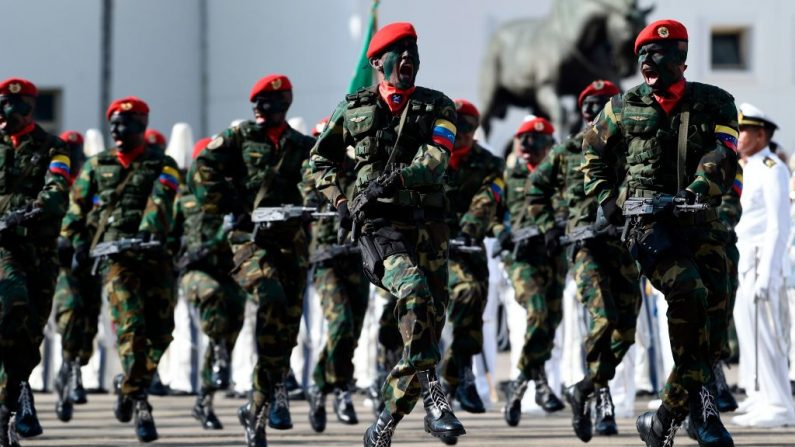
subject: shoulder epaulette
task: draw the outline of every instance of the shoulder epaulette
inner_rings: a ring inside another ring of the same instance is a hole
[[[774,159],[768,156],[766,156],[763,161],[764,164],[769,168],[770,168],[774,167],[777,163],[778,162]]]

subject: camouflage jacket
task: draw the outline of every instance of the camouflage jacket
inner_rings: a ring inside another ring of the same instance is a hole
[[[206,213],[223,215],[230,212],[251,211],[255,208],[265,206],[298,205],[303,202],[300,186],[302,179],[301,165],[307,158],[314,140],[288,127],[281,136],[278,147],[269,139],[265,132],[252,121],[247,121],[226,130],[214,138],[196,159],[190,184],[198,202]],[[261,197],[258,203],[254,203],[259,193]]]
[[[134,160],[128,168],[124,168],[117,157],[118,149],[112,148],[88,159],[74,184],[68,212],[63,222],[62,235],[68,238],[75,247],[90,246],[94,237],[91,222],[102,221],[108,211],[107,223],[97,242],[111,241],[126,237],[135,237],[138,232],[146,232],[165,242],[173,220],[173,203],[179,184],[179,176],[175,160],[151,146],[146,146],[145,151]],[[116,190],[129,174],[130,179],[117,196]],[[89,215],[97,212],[96,220]]]
[[[447,214],[447,222],[453,237],[462,231],[477,240],[482,240],[487,234],[496,217],[499,205],[504,196],[505,184],[502,175],[504,168],[503,160],[493,155],[475,142],[470,153],[461,161],[461,165],[455,170],[451,168],[447,170],[445,189],[450,204],[450,208]]]
[[[583,142],[585,183],[586,192],[595,195],[601,203],[611,197],[617,197],[619,183],[612,165],[617,160],[626,160],[628,196],[648,196],[657,193],[674,194],[678,193],[677,160],[679,127],[685,105],[690,109],[687,151],[683,185],[692,192],[699,194],[714,205],[719,204],[722,196],[730,187],[735,178],[737,162],[736,143],[738,124],[737,112],[731,95],[717,87],[688,81],[683,98],[668,115],[664,112],[652,95],[649,86],[643,84],[611,99],[596,119],[593,127],[587,131]]]
[[[311,251],[322,250],[324,246],[332,245],[337,243],[337,232],[339,227],[339,223],[337,219],[328,219],[326,218],[312,222],[311,226],[312,236],[312,241],[310,247]],[[305,192],[305,206],[317,207],[322,211],[336,211],[321,193],[319,193],[315,187],[313,173],[308,159],[304,164],[303,169],[303,181],[302,188]],[[341,169],[339,170],[337,178],[341,187],[345,194],[352,195],[355,178],[354,173],[354,160],[346,155]]]
[[[427,88],[417,87],[405,106],[406,119],[395,148],[402,113],[392,114],[377,92],[377,85],[350,95],[335,109],[326,128],[321,134],[311,152],[311,165],[317,189],[334,205],[343,197],[353,198],[387,169],[386,163],[393,148],[397,151],[392,168],[399,168],[404,185],[390,198],[378,200],[386,206],[396,210],[393,206],[444,210],[446,203],[444,192],[444,175],[449,159],[448,149],[454,142],[456,115],[453,102],[442,93]],[[353,146],[356,164],[353,197],[345,196],[338,180],[340,167],[344,159],[347,146]]]
[[[3,137],[0,141],[0,213],[4,215],[32,204],[42,208],[43,213],[36,223],[26,226],[24,240],[32,243],[36,241],[53,241],[58,235],[62,218],[68,206],[68,195],[71,164],[68,147],[59,138],[46,132],[36,124],[32,131],[20,137],[15,149],[10,136]]]
[[[560,160],[554,161],[550,159],[552,152],[551,151],[532,173],[527,164],[516,157],[510,157],[506,165],[505,177],[506,189],[506,197],[505,201],[510,215],[510,223],[513,230],[533,225],[539,225],[531,214],[529,203],[527,199],[527,192],[530,188],[532,175],[546,164],[545,170],[560,164]],[[555,193],[552,197],[553,222],[565,222],[568,214],[563,201],[564,178],[560,176],[555,178],[554,189]],[[554,156],[559,158],[560,154]]]
[[[169,249],[178,262],[181,256],[188,254],[196,254],[203,250],[207,252],[201,259],[201,267],[228,272],[234,267],[232,260],[232,253],[227,240],[227,235],[222,227],[224,217],[217,214],[204,213],[194,195],[186,191],[174,201],[174,220],[172,230],[169,237]]]
[[[742,207],[740,201],[743,185],[743,167],[738,163],[736,169],[735,178],[731,186],[722,197],[721,205],[718,209],[718,216],[721,221],[733,235],[734,229],[741,218],[742,212]]]

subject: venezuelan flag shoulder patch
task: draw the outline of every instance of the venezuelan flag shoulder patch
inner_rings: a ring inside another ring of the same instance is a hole
[[[743,188],[743,173],[741,172],[737,172],[732,185],[732,190],[739,196],[741,196]]]
[[[491,183],[490,188],[494,196],[495,200],[499,203],[501,200],[504,193],[505,183],[502,178],[497,178]]]
[[[159,177],[159,182],[165,186],[175,191],[177,191],[179,187],[179,181],[180,175],[178,171],[174,168],[170,166],[164,166],[164,167]]]
[[[70,180],[71,174],[71,165],[70,158],[65,155],[55,155],[51,160],[49,167],[49,171],[54,174],[62,176]]]
[[[456,132],[457,130],[455,125],[449,121],[444,119],[439,119],[435,121],[433,130],[432,139],[433,142],[444,147],[447,151],[452,151],[454,145]]]
[[[714,130],[716,138],[726,146],[736,152],[737,150],[737,144],[738,132],[734,129],[730,127],[721,125],[716,125]]]

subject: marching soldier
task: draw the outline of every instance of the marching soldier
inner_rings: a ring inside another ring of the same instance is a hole
[[[249,98],[253,106],[254,119],[229,128],[213,139],[197,158],[191,179],[193,191],[203,212],[209,215],[235,214],[235,227],[229,237],[233,253],[234,268],[232,273],[235,280],[257,302],[256,335],[258,358],[253,375],[253,390],[249,402],[240,408],[238,415],[250,447],[267,446],[265,425],[278,429],[292,429],[287,392],[284,381],[289,371],[290,354],[297,343],[308,261],[307,240],[302,219],[291,219],[256,228],[250,218],[251,211],[264,206],[301,205],[303,201],[299,185],[302,179],[301,165],[308,157],[314,139],[292,129],[284,118],[293,98],[291,84],[287,76],[274,74],[263,77],[252,88]]]
[[[34,405],[32,392],[27,381],[32,371],[41,359],[39,347],[44,337],[43,330],[49,318],[58,270],[56,242],[61,220],[67,208],[71,165],[68,148],[59,138],[44,131],[33,119],[37,87],[29,81],[17,77],[0,81],[0,157],[3,161],[0,176],[0,218],[7,227],[0,232],[0,269],[3,273],[0,283],[0,394],[0,446],[18,446],[17,432],[24,437],[36,436],[42,433]],[[12,415],[15,419],[15,426],[9,426]]]
[[[320,297],[328,327],[327,340],[320,354],[313,373],[314,384],[309,391],[308,398],[310,405],[309,418],[312,429],[322,433],[326,424],[325,399],[327,394],[334,392],[333,407],[338,421],[347,424],[357,424],[358,420],[351,395],[354,385],[354,372],[353,357],[361,332],[369,300],[369,282],[363,274],[361,254],[349,242],[338,244],[339,221],[331,220],[321,220],[312,225],[311,261],[313,265],[312,278],[316,292]],[[346,155],[337,178],[341,187],[350,197],[355,183],[354,166],[355,160]],[[305,167],[305,181],[314,190],[306,204],[315,205],[327,202],[315,189],[310,167],[308,162]],[[320,134],[325,126],[326,119],[318,124]]]
[[[98,330],[98,323],[101,304],[101,283],[92,276],[86,262],[79,263],[84,269],[73,269],[74,253],[70,240],[66,237],[58,237],[58,254],[60,266],[55,293],[55,319],[62,342],[62,363],[61,368],[55,380],[55,388],[58,398],[56,405],[56,416],[65,423],[72,418],[74,404],[83,404],[87,402],[86,393],[82,384],[81,367],[87,365],[93,353],[93,342]],[[83,149],[83,137],[76,131],[66,131],[59,136],[70,149],[71,169],[70,184],[75,181],[86,159]],[[96,228],[98,214],[94,212],[87,215],[86,231],[91,232],[90,228]]]
[[[647,412],[639,417],[636,424],[642,440],[649,446],[669,445],[688,412],[700,445],[733,446],[732,438],[721,422],[716,406],[712,368],[721,349],[710,336],[711,331],[725,334],[728,266],[725,245],[728,236],[715,208],[734,180],[736,172],[737,112],[730,94],[714,86],[686,81],[684,75],[688,38],[685,26],[673,19],[653,22],[642,30],[634,43],[644,83],[612,98],[586,133],[583,144],[586,193],[596,196],[606,218],[612,224],[620,224],[623,198],[618,195],[620,183],[614,171],[616,160],[626,161],[626,201],[644,206],[624,209],[624,213],[633,212],[628,241],[630,252],[640,266],[640,270],[667,299],[671,343],[675,365],[663,390],[662,404],[656,412]]]
[[[521,417],[521,401],[531,379],[535,382],[535,401],[547,412],[559,411],[564,408],[563,404],[548,385],[544,364],[551,356],[555,332],[562,318],[562,297],[565,275],[565,262],[557,241],[562,234],[561,222],[565,222],[566,210],[558,193],[554,199],[554,214],[550,222],[544,222],[543,231],[529,212],[526,193],[530,187],[533,173],[537,170],[555,142],[553,137],[554,129],[549,121],[540,117],[534,117],[522,123],[513,138],[515,161],[507,164],[505,176],[506,187],[506,202],[511,218],[511,236],[505,231],[498,232],[501,249],[512,252],[508,269],[515,292],[515,298],[527,311],[527,330],[518,367],[520,375],[512,382],[504,411],[505,421],[511,426],[517,426]],[[533,230],[525,237],[517,237],[524,231]],[[555,190],[562,190],[562,176]]]
[[[554,226],[554,210],[552,201],[563,178],[563,200],[570,213],[565,235],[569,239],[568,256],[573,262],[572,268],[578,296],[590,315],[590,326],[584,345],[588,371],[585,378],[567,390],[566,397],[571,407],[575,434],[585,443],[591,439],[594,429],[591,418],[591,397],[596,396],[595,432],[601,435],[617,435],[613,404],[608,383],[614,376],[616,368],[635,340],[635,329],[640,303],[639,275],[635,263],[621,242],[615,227],[597,217],[598,204],[593,196],[586,197],[581,169],[584,129],[563,144],[555,147],[532,175],[528,193],[529,211],[544,233]],[[587,129],[612,95],[619,94],[619,88],[609,81],[596,80],[579,94],[578,105]],[[617,180],[623,177],[623,165],[618,163],[613,167]],[[561,241],[550,240],[552,246]]]
[[[457,116],[457,134],[447,171],[446,192],[450,205],[447,221],[453,240],[450,248],[449,277],[450,305],[448,309],[448,318],[453,327],[451,344],[444,354],[441,371],[448,388],[448,394],[458,400],[464,410],[473,413],[484,413],[485,409],[477,390],[472,369],[472,357],[482,352],[483,338],[482,328],[483,324],[482,316],[488,293],[488,267],[483,240],[496,216],[498,207],[504,195],[505,184],[502,177],[504,162],[474,141],[474,134],[479,124],[479,112],[471,102],[461,99],[455,101]]]
[[[337,208],[342,228],[353,228],[353,235],[361,247],[365,273],[373,283],[384,288],[397,297],[396,313],[404,346],[402,359],[390,373],[383,387],[385,407],[374,424],[367,429],[364,438],[364,446],[389,445],[396,426],[422,396],[426,412],[424,429],[436,437],[454,438],[465,433],[464,427],[455,417],[434,371],[440,358],[438,343],[444,322],[448,293],[447,245],[449,231],[444,221],[446,204],[443,179],[455,138],[456,113],[453,102],[440,92],[413,85],[420,65],[416,33],[411,23],[392,23],[380,29],[371,40],[367,55],[380,83],[350,95],[338,106],[312,151],[311,161],[317,189]],[[356,162],[354,195],[344,194],[339,180],[340,168],[348,145],[354,146]]]
[[[75,182],[69,212],[64,222],[62,234],[70,239],[75,251],[75,269],[83,269],[94,251],[100,247],[117,248],[118,253],[93,260],[95,264],[101,261],[102,282],[108,295],[112,319],[116,328],[118,349],[124,372],[113,381],[117,397],[113,413],[120,422],[129,422],[135,415],[135,429],[138,440],[151,443],[158,436],[147,395],[147,390],[161,357],[171,341],[174,324],[173,313],[175,303],[171,262],[165,254],[164,246],[172,220],[173,202],[180,182],[175,161],[158,149],[147,144],[144,134],[148,122],[149,108],[145,102],[135,97],[126,97],[113,101],[106,112],[115,146],[89,159]],[[98,221],[92,235],[88,216],[96,208]]]
[[[210,338],[201,372],[201,386],[192,413],[205,429],[219,429],[223,428],[213,409],[214,391],[227,389],[230,379],[230,354],[243,324],[246,294],[228,274],[234,267],[231,250],[227,242],[227,235],[231,227],[231,219],[217,214],[203,213],[194,195],[186,191],[175,201],[174,222],[170,238],[177,247],[177,266],[181,274],[179,284],[188,301],[198,309],[202,332]],[[212,139],[204,137],[195,144],[193,152],[194,160]]]

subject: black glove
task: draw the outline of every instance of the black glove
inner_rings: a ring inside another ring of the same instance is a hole
[[[501,232],[497,237],[495,242],[492,248],[492,257],[496,258],[500,256],[503,251],[512,252],[514,248],[514,243],[512,239],[512,236],[510,231],[506,229]]]
[[[149,242],[156,238],[153,235],[153,234],[147,231],[139,231],[134,238],[139,239],[143,242]]]
[[[232,230],[237,230],[245,232],[252,232],[254,228],[251,218],[250,214],[245,212],[241,212],[238,214],[234,214],[232,226]]]
[[[60,236],[57,240],[57,250],[58,254],[59,264],[61,268],[71,268],[72,260],[74,254],[74,250],[72,246],[71,241],[67,238]]]
[[[74,247],[74,253],[71,260],[71,268],[73,272],[81,270],[87,267],[90,261],[89,254],[89,249],[88,245],[85,244]]]
[[[339,204],[337,208],[337,215],[339,222],[340,228],[350,231],[352,228],[353,220],[350,211],[348,207],[348,201],[346,200]]]
[[[466,246],[474,246],[475,244],[475,239],[469,234],[465,232],[460,232],[455,239],[459,241],[460,241],[461,245]]]
[[[604,216],[608,223],[618,226],[623,225],[623,213],[621,208],[617,204],[615,198],[609,198],[600,205]]]
[[[696,194],[691,191],[685,189],[678,192],[675,197],[676,198],[684,201],[685,204],[690,205],[695,204],[696,200]]]
[[[560,249],[560,238],[563,234],[563,230],[558,227],[554,227],[548,231],[544,235],[544,240],[545,248],[547,255],[551,257],[557,255]]]

